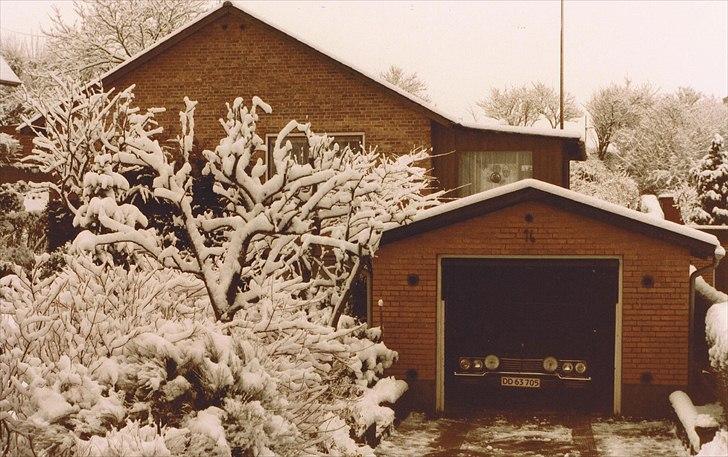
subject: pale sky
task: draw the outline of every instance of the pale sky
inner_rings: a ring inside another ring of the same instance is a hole
[[[540,80],[558,88],[559,66],[559,1],[379,2],[270,2],[244,1],[238,3],[255,14],[270,20],[320,48],[342,56],[361,69],[376,74],[394,63],[417,73],[428,84],[433,101],[440,109],[471,121],[468,109],[491,88]],[[583,104],[596,88],[627,77],[636,82],[650,81],[666,91],[686,85],[721,98],[728,95],[728,0],[718,1],[608,1],[565,1],[565,87]],[[48,25],[47,16],[54,4],[69,18],[73,17],[71,1],[0,0],[0,36],[36,33]]]

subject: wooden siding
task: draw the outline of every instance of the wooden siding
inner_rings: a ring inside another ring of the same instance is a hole
[[[458,180],[459,151],[531,151],[533,159],[533,178],[567,188],[569,187],[569,158],[564,139],[560,138],[552,138],[520,134],[470,129],[461,127],[445,127],[433,122],[431,126],[432,138],[434,174],[443,189],[454,189],[459,185]]]

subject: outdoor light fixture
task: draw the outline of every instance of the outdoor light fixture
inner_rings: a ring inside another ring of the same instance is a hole
[[[500,364],[500,362],[499,358],[495,355],[490,354],[492,355],[488,355],[485,359],[485,367],[489,370],[494,370],[498,368]]]

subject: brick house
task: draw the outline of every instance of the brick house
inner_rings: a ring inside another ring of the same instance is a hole
[[[249,101],[256,94],[273,107],[273,115],[262,116],[257,130],[270,146],[276,133],[292,119],[311,122],[314,131],[330,133],[339,143],[361,143],[394,154],[417,147],[433,148],[432,162],[426,165],[444,189],[456,189],[459,198],[405,226],[386,232],[373,264],[367,297],[368,319],[375,325],[383,325],[386,345],[400,352],[400,359],[390,372],[410,382],[409,403],[424,410],[447,411],[454,393],[453,362],[462,355],[450,348],[477,351],[476,342],[524,327],[530,318],[513,319],[499,330],[461,332],[448,324],[458,320],[463,328],[484,316],[473,297],[493,295],[492,307],[503,311],[518,290],[519,306],[551,304],[566,300],[581,304],[600,333],[600,344],[589,366],[601,368],[598,409],[619,413],[646,413],[663,409],[669,391],[689,384],[692,285],[688,278],[691,263],[708,272],[720,256],[720,246],[715,237],[671,223],[652,220],[637,212],[591,200],[569,190],[569,161],[585,159],[585,146],[578,133],[528,128],[483,126],[463,123],[414,97],[294,37],[280,29],[227,2],[102,76],[104,88],[135,86],[136,102],[141,107],[163,106],[168,109],[157,118],[172,137],[185,96],[199,101],[195,115],[198,149],[214,148],[223,133],[218,120],[225,112],[225,104],[240,96]],[[585,323],[564,315],[554,328],[574,328]],[[538,298],[540,285],[551,284],[549,301]],[[589,294],[598,289],[598,304],[590,308]],[[306,153],[301,137],[290,136],[292,143]],[[518,277],[534,278],[523,286]],[[573,335],[561,332],[564,342]],[[462,298],[469,289],[470,301]]]

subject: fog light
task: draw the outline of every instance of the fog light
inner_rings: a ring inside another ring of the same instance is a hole
[[[466,371],[470,369],[471,365],[471,363],[469,359],[465,358],[461,358],[459,361],[459,365],[461,369]]]
[[[583,362],[579,362],[575,364],[575,371],[579,374],[584,374],[587,368],[585,363]]]
[[[474,359],[472,363],[473,368],[476,370],[482,370],[483,368],[483,361],[480,359]]]
[[[569,373],[573,372],[574,368],[573,364],[571,362],[567,362],[563,364],[562,369],[563,372],[568,374]]]
[[[543,361],[543,368],[546,372],[551,373],[553,373],[558,367],[558,361],[555,357],[549,356],[550,357],[546,357]]]
[[[494,355],[490,354],[492,355],[488,355],[485,359],[485,367],[489,370],[495,370],[499,367],[500,363],[500,361],[498,357]]]

